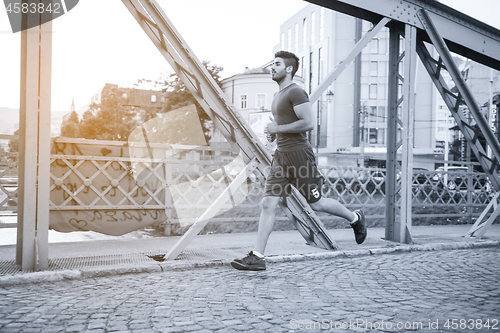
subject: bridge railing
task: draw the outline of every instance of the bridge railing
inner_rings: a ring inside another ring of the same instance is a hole
[[[203,147],[152,145],[153,155],[145,153],[137,157],[129,157],[127,143],[68,139],[56,139],[51,157],[50,212],[83,211],[151,210],[160,212],[156,215],[157,223],[174,224],[182,220],[187,223],[192,222],[204,211],[239,172],[241,164],[237,162],[237,154],[229,150],[227,146],[215,147]],[[413,219],[417,225],[421,219],[428,223],[471,223],[488,204],[493,194],[492,186],[484,174],[470,171],[466,168],[461,170],[437,171],[414,170],[412,190]],[[351,209],[363,208],[370,219],[383,221],[385,210],[386,169],[320,166],[325,181],[322,191],[324,196],[334,198]],[[255,179],[249,178],[245,187],[233,194],[236,201],[227,202],[222,210],[229,211],[211,220],[215,222],[257,221],[260,210],[258,205],[263,195],[263,186]],[[0,214],[16,214],[17,204],[17,153],[3,153],[0,157]],[[87,153],[91,147],[95,154]],[[11,224],[0,223],[4,227]]]

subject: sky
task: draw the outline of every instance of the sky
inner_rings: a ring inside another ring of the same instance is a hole
[[[173,71],[120,0],[81,0],[73,10],[53,21],[52,97],[51,101],[52,111],[69,111],[73,98],[77,110],[90,102],[90,97],[106,83],[113,83],[123,87],[130,87],[140,79],[156,79]],[[208,60],[213,64],[223,67],[222,78],[243,72],[246,67],[259,67],[273,58],[273,47],[279,43],[279,26],[307,5],[306,1],[298,0],[156,0],[184,39],[200,60]],[[19,108],[20,62],[20,33],[12,33],[5,8],[0,7],[0,107]],[[500,29],[498,14],[500,10],[500,0],[442,0],[445,4]]]

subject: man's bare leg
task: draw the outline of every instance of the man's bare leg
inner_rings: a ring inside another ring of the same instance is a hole
[[[270,235],[273,230],[275,218],[276,211],[280,198],[280,197],[267,196],[263,198],[261,205],[262,207],[259,223],[257,238],[256,244],[255,251],[263,255]]]
[[[322,197],[319,201],[309,204],[313,210],[327,213],[344,218],[350,222],[354,221],[356,217],[355,213],[352,212],[335,199]]]
[[[325,212],[337,216],[342,217],[349,221],[350,225],[354,230],[355,238],[357,243],[359,244],[363,243],[367,236],[367,231],[364,214],[362,211],[358,210],[351,212],[344,206],[336,200],[334,199],[322,197],[319,201],[310,204],[311,208],[316,211]]]
[[[259,225],[255,247],[246,257],[240,259],[236,259],[231,262],[231,266],[239,270],[253,270],[257,271],[266,269],[265,259],[263,255],[270,235],[273,230],[276,210],[280,199],[280,197],[267,196],[263,198],[261,205],[262,208],[260,218]]]

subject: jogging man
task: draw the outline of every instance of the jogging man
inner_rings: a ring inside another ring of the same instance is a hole
[[[255,247],[245,258],[232,260],[231,265],[235,268],[241,270],[266,270],[264,254],[268,239],[273,229],[275,218],[275,214],[280,198],[290,195],[290,185],[295,186],[306,199],[312,209],[316,211],[328,213],[346,219],[354,230],[356,242],[359,244],[363,243],[367,235],[364,215],[362,211],[356,210],[352,212],[334,199],[321,197],[321,188],[323,180],[318,170],[312,148],[307,138],[307,131],[313,130],[314,122],[311,105],[307,93],[292,81],[299,65],[299,60],[294,53],[280,51],[275,54],[275,58],[271,68],[272,79],[279,84],[279,92],[275,94],[272,104],[271,111],[274,119],[266,126],[265,133],[269,141],[277,140],[277,148],[272,161],[271,169],[265,184],[265,195],[262,201],[262,208]]]

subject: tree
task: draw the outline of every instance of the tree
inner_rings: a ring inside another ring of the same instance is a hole
[[[63,121],[61,125],[61,136],[66,137],[70,137],[77,138],[79,137],[79,133],[80,121],[76,112],[72,111],[69,116],[69,117],[63,119]]]
[[[158,103],[159,107],[148,106],[140,107],[128,105],[127,98],[140,90],[120,88],[115,85],[106,85],[102,91],[100,103],[92,103],[79,122],[76,113],[71,115],[62,125],[61,132],[63,136],[102,140],[110,140],[127,141],[130,134],[136,127],[154,118],[159,114],[178,109],[195,103],[207,143],[210,138],[210,119],[176,74],[170,74],[166,77],[155,82],[156,86],[160,86],[167,98],[165,102]],[[224,69],[216,65],[210,65],[210,61],[203,61],[203,65],[221,88],[220,72]],[[136,87],[141,83],[152,83],[152,80],[138,80]]]
[[[14,133],[15,136],[10,139],[9,144],[10,152],[18,152],[19,150],[19,129],[17,129]]]
[[[166,92],[168,98],[162,111],[168,112],[169,111],[175,110],[188,105],[195,104],[204,132],[207,143],[210,139],[210,118],[192,95],[178,76],[174,73],[163,79],[163,82],[158,82],[162,87],[162,91]],[[223,68],[216,65],[211,65],[209,61],[203,61],[203,64],[220,88],[222,85],[220,74]]]
[[[126,105],[126,101],[124,95],[124,90],[118,87],[113,86],[109,86],[104,88],[101,94],[101,102],[91,104],[89,109],[84,114],[80,122],[79,131],[79,136],[88,139],[126,141],[130,133],[137,125],[136,112],[135,108]]]

